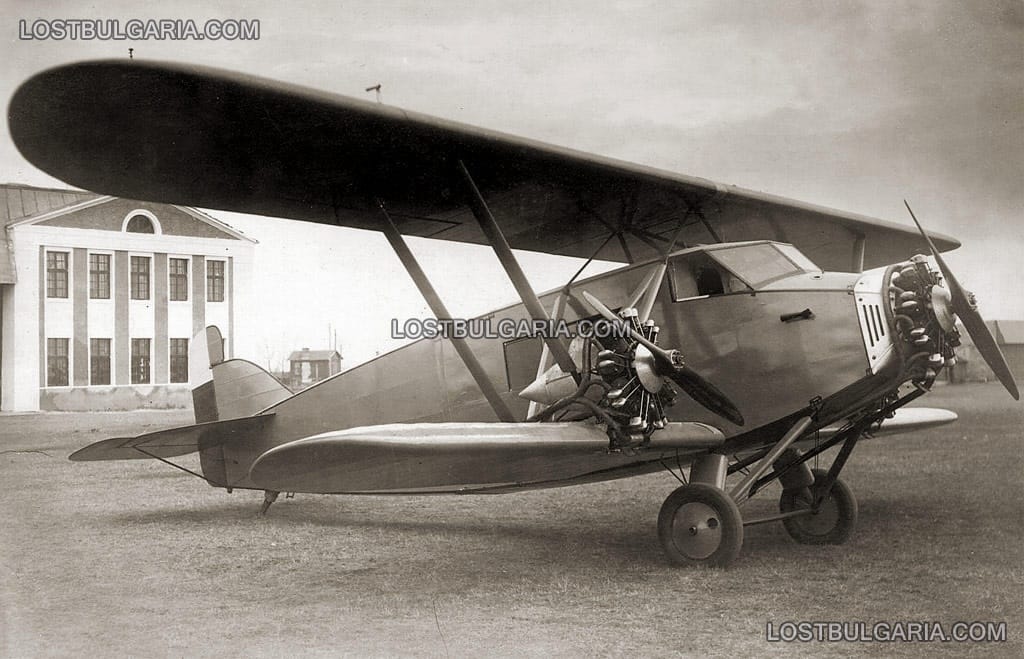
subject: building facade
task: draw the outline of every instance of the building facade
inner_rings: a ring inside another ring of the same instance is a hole
[[[120,409],[144,407],[183,407],[190,404],[188,349],[192,337],[210,323],[219,326],[225,339],[225,355],[248,351],[250,333],[237,307],[248,304],[255,241],[195,208],[142,202],[81,192],[0,185],[0,213],[6,227],[6,252],[0,252],[0,328],[0,409],[7,411]]]

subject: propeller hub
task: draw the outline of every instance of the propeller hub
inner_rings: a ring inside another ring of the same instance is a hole
[[[937,284],[932,287],[930,295],[931,297],[932,310],[937,322],[944,332],[949,333],[955,329],[956,317],[952,309],[952,297],[950,291],[941,284]]]
[[[649,349],[642,345],[637,345],[634,352],[633,367],[640,382],[646,391],[653,394],[659,392],[664,385],[664,377],[657,372],[655,356]]]

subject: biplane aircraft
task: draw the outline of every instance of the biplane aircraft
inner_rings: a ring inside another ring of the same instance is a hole
[[[213,69],[134,60],[76,63],[42,72],[20,85],[9,106],[10,132],[23,155],[43,170],[73,185],[104,194],[382,231],[438,319],[451,316],[405,243],[405,235],[490,245],[521,298],[485,318],[561,322],[572,328],[604,318],[618,332],[531,335],[505,340],[453,336],[419,340],[294,394],[251,361],[225,358],[218,329],[210,327],[191,343],[195,425],[98,442],[73,453],[71,460],[171,459],[198,451],[202,478],[215,488],[264,490],[263,513],[280,492],[355,494],[497,493],[587,483],[667,470],[683,483],[663,504],[657,523],[659,541],[673,563],[723,566],[737,558],[745,525],[780,520],[797,543],[838,544],[849,538],[857,518],[856,499],[839,476],[861,438],[951,422],[953,412],[904,406],[927,391],[960,342],[958,319],[1005,388],[1018,399],[1017,386],[970,293],[961,287],[939,252],[960,246],[955,239],[887,222],[589,154],[363,101]],[[512,248],[625,263],[618,269],[586,278],[581,271],[557,291],[534,293]],[[745,520],[739,506],[775,480],[783,487],[777,515]],[[838,445],[830,469],[811,469],[811,460]]]

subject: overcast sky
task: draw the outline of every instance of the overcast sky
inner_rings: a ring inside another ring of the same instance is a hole
[[[907,224],[901,200],[907,198],[927,227],[957,236],[965,245],[947,258],[990,318],[1024,318],[1024,295],[1020,294],[1024,223],[1024,1],[906,2],[614,2],[452,2],[436,7],[424,2],[218,2],[215,11],[206,2],[48,2],[7,2],[3,7],[0,95],[7,100],[19,82],[43,68],[82,59],[126,56],[130,45],[137,57],[201,63],[367,98],[364,88],[381,82],[385,103],[474,124]],[[257,285],[263,302],[259,362],[278,361],[293,347],[325,347],[328,324],[337,329],[349,366],[387,347],[388,317],[425,314],[425,306],[379,235],[361,232],[211,212],[259,240]],[[208,18],[260,19],[261,39],[248,42],[19,41],[17,20],[40,18],[191,18],[201,25]],[[512,291],[487,248],[412,241],[455,314],[477,313],[511,299]],[[0,181],[61,186],[23,160],[5,130],[0,144]],[[575,270],[577,262],[540,255],[527,258],[524,265],[539,288],[555,287]]]

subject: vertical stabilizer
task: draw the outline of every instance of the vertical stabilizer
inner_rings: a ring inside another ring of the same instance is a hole
[[[217,326],[209,326],[195,336],[190,347],[189,360],[195,418],[197,423],[202,423],[250,416],[291,396],[292,392],[279,381],[259,366],[243,359],[224,360],[224,341]]]

